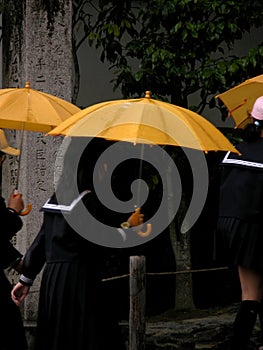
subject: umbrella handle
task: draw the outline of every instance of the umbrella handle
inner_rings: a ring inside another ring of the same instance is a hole
[[[19,215],[22,216],[28,215],[31,211],[32,209],[32,205],[33,204],[29,203],[27,204],[27,208],[23,211],[20,212]],[[19,193],[17,189],[14,190],[14,195],[18,195]]]
[[[147,228],[145,232],[144,230],[144,232],[140,230],[135,232],[137,233],[137,234],[142,237],[146,237],[149,236],[152,230],[152,226],[149,222],[149,224],[147,224]]]
[[[23,211],[19,213],[20,216],[24,216],[29,214],[31,212],[32,208],[32,204],[30,203],[28,203],[27,206],[27,208]]]

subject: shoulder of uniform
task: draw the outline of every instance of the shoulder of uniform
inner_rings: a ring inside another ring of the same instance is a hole
[[[79,196],[74,199],[69,205],[67,205],[56,203],[52,203],[50,202],[51,198],[49,198],[41,208],[40,211],[48,212],[61,213],[70,213],[85,195],[86,195],[91,192],[88,190],[86,190],[79,194]]]

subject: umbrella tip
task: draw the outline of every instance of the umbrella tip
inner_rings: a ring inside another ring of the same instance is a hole
[[[145,94],[145,98],[151,98],[151,92],[150,91],[146,91]]]
[[[30,82],[28,80],[25,85],[25,88],[30,88]]]

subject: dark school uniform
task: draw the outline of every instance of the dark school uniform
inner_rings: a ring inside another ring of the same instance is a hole
[[[112,348],[116,350],[125,350],[117,318],[116,306],[118,295],[118,290],[114,290],[114,285],[101,282],[111,268],[107,264],[116,258],[117,253],[115,249],[100,246],[89,241],[74,231],[65,218],[61,211],[56,209],[56,203],[54,199],[48,202],[52,205],[44,207],[44,219],[41,229],[25,255],[24,260],[23,275],[33,280],[45,264],[43,272],[40,293],[37,329],[35,345],[35,350],[85,350],[103,350],[107,348]],[[86,231],[93,229],[87,223]]]
[[[0,211],[1,223],[0,246],[0,307],[2,320],[0,329],[1,335],[0,339],[1,344],[0,348],[4,350],[15,350],[19,349],[23,350],[27,349],[27,344],[22,320],[19,308],[14,303],[11,298],[11,294],[12,286],[5,274],[4,270],[9,267],[14,265],[22,256],[19,251],[18,252],[10,241],[10,239],[22,228],[22,220],[15,211],[7,208],[4,199],[0,195]]]
[[[240,156],[230,153],[226,155],[222,163],[225,172],[220,193],[219,217],[217,229],[217,240],[221,242],[221,254],[225,255],[229,264],[232,264],[263,271],[263,256],[262,252],[263,242],[263,228],[262,224],[263,210],[263,139],[261,138],[255,142],[243,142],[236,147],[241,152]]]

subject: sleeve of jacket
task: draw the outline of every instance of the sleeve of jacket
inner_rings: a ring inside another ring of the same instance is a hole
[[[4,235],[6,238],[11,239],[22,227],[23,223],[21,219],[17,213],[8,209],[6,206],[4,199],[0,195],[0,206],[1,226],[1,235]]]
[[[0,267],[3,269],[5,269],[13,265],[21,258],[22,258],[22,255],[13,245],[6,237],[1,236],[0,241]]]
[[[3,197],[0,196],[0,209],[1,223],[0,246],[0,267],[5,269],[13,265],[16,261],[22,257],[22,255],[13,245],[10,240],[22,227],[22,221],[18,214],[13,211],[11,211],[7,208]]]
[[[23,275],[32,280],[34,280],[37,275],[41,270],[44,265],[46,260],[45,247],[45,219],[40,230],[38,234],[27,251],[23,259]]]

